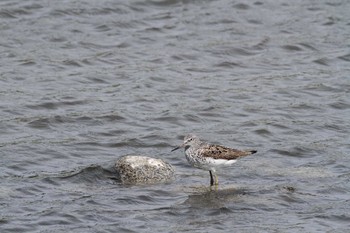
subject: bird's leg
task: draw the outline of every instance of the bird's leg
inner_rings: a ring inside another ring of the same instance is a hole
[[[215,172],[216,171],[213,171],[209,170],[210,176],[210,185],[213,186],[215,185],[216,187],[218,184],[218,177]]]
[[[213,171],[209,170],[210,176],[210,185],[213,186],[214,185],[214,181],[212,172]]]

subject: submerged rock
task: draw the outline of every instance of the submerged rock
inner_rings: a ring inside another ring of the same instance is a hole
[[[120,181],[124,184],[148,184],[161,183],[165,182],[170,181],[174,178],[175,169],[169,164],[160,159],[153,158],[145,156],[130,155],[126,155],[118,159],[115,166],[117,171],[119,175]]]

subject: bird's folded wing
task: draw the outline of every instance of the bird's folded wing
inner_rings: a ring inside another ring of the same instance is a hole
[[[201,148],[199,153],[204,157],[210,157],[214,159],[222,159],[231,160],[251,154],[251,152],[249,151],[243,151],[235,149],[229,148],[219,145],[208,145],[202,148]]]

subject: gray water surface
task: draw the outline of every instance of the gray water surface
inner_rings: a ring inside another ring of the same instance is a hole
[[[2,0],[0,6],[0,232],[267,232],[347,232],[350,227],[350,139],[350,1],[271,1],[179,1],[175,0],[155,1],[103,1]],[[257,149],[258,153],[240,160],[234,166],[219,171],[219,190],[209,190],[209,172],[189,167],[182,150],[170,153],[172,147],[181,143],[183,136],[191,131],[211,142],[241,149]],[[124,154],[140,154],[164,159],[176,168],[176,181],[167,184],[143,186],[124,186],[114,179],[113,163]]]

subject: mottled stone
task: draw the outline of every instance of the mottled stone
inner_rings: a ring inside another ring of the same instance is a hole
[[[169,164],[160,159],[153,158],[145,156],[130,155],[126,155],[118,159],[115,166],[117,171],[119,175],[120,181],[124,184],[148,184],[161,183],[171,181],[174,177],[175,172],[173,167]]]

